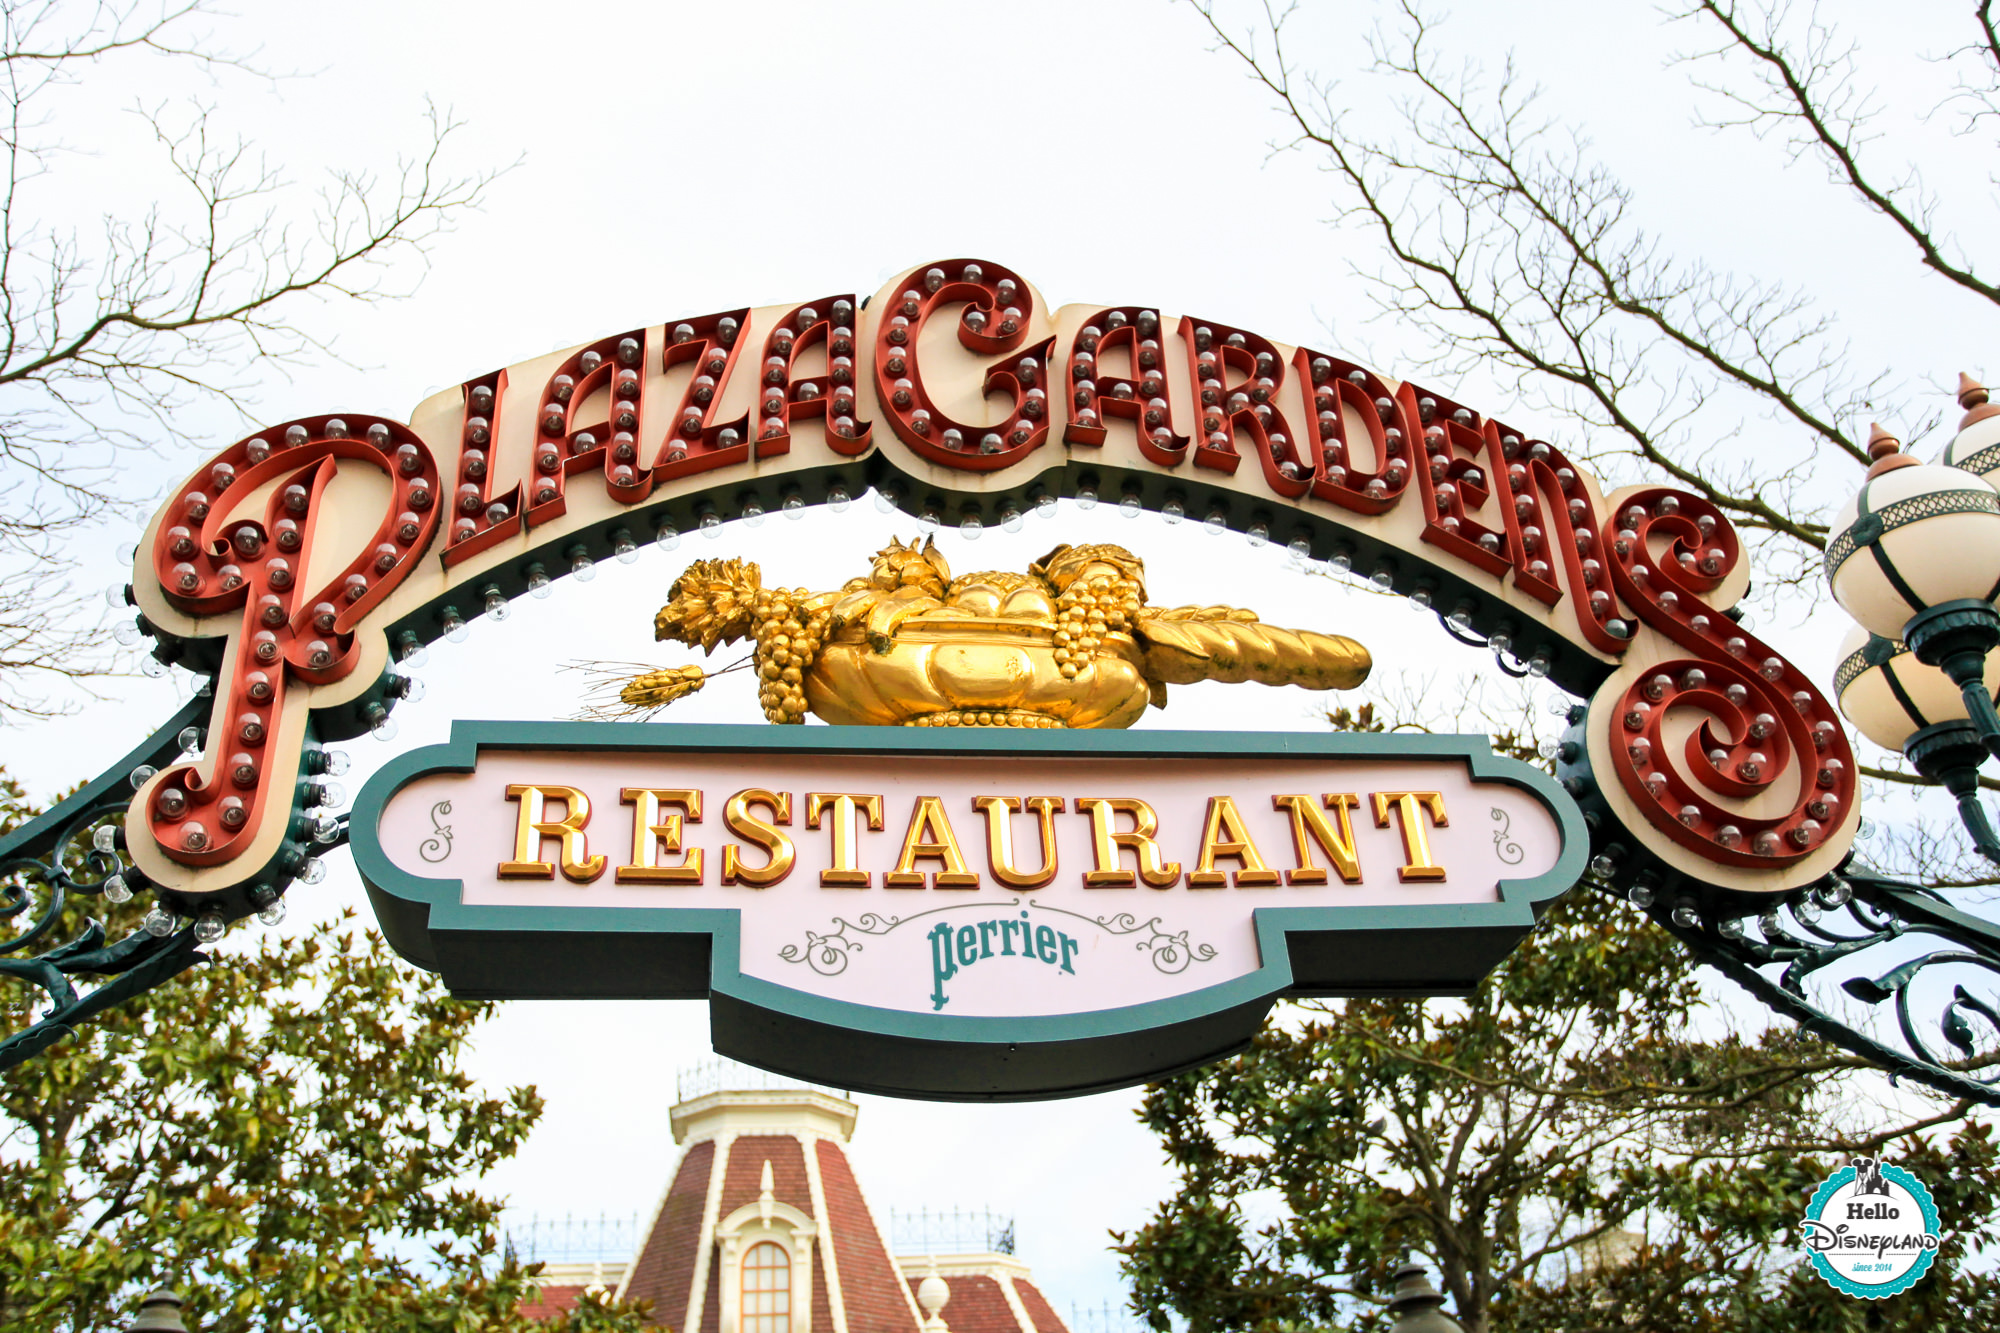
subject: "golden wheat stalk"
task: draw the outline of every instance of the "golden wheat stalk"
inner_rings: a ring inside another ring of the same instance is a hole
[[[584,673],[589,680],[576,718],[601,721],[644,720],[675,701],[700,690],[715,673],[693,665],[657,669],[645,663],[571,662],[562,669]]]

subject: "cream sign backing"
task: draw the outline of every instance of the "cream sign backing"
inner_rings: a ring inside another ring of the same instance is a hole
[[[1467,992],[1580,874],[1587,841],[1576,806],[1545,776],[1468,738],[689,726],[459,723],[450,744],[405,755],[372,781],[357,801],[355,855],[391,941],[466,996],[711,997],[716,1049],[842,1086],[945,1098],[1048,1096],[1120,1085],[1216,1057],[1244,1043],[1280,994],[1447,994]]]

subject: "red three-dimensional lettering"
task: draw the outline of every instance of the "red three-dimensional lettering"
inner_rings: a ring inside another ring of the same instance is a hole
[[[979,261],[949,260],[915,272],[876,329],[875,381],[893,432],[924,459],[961,470],[990,472],[1014,463],[1045,442],[1050,425],[1047,379],[1054,338],[1024,347],[1028,325],[1034,313],[1032,294],[1016,273]],[[1004,392],[1011,403],[1005,419],[987,426],[955,420],[939,408],[925,387],[917,350],[925,325],[939,309],[964,303],[955,331],[960,345],[979,355],[1016,354],[988,369],[981,384],[984,393]]]
[[[1285,366],[1274,345],[1259,335],[1231,327],[1183,317],[1179,332],[1187,352],[1200,418],[1200,440],[1194,454],[1195,465],[1234,475],[1241,458],[1234,443],[1239,432],[1249,434],[1271,490],[1290,499],[1302,496],[1310,486],[1311,471],[1279,406],[1279,391],[1285,378]],[[1232,371],[1242,376],[1232,383]]]
[[[1185,459],[1189,436],[1176,432],[1159,319],[1155,310],[1143,306],[1102,309],[1087,319],[1075,336],[1069,356],[1071,413],[1064,435],[1065,443],[1098,446],[1106,439],[1105,419],[1114,417],[1135,422],[1139,454],[1157,465],[1172,467]],[[1131,363],[1132,376],[1121,378],[1105,371],[1106,358],[1123,352]]]
[[[678,365],[693,363],[693,372],[672,414],[666,438],[646,484],[687,476],[748,460],[750,453],[748,413],[728,422],[716,421],[741,347],[749,310],[743,309],[695,317],[673,324],[660,360],[663,373]]]
[[[1610,728],[1612,764],[1626,792],[1655,827],[1706,858],[1737,866],[1783,866],[1805,858],[1827,842],[1853,803],[1856,780],[1849,743],[1832,707],[1807,676],[1705,600],[1742,558],[1739,540],[1722,514],[1699,497],[1662,488],[1632,494],[1619,516],[1610,574],[1620,596],[1650,625],[1693,655],[1662,662],[1625,690]],[[1802,767],[1791,802],[1770,815],[1721,808],[1709,793],[1744,799],[1777,789],[1795,764]],[[1665,717],[1672,709],[1693,709],[1708,716],[1676,747]]]
[[[242,608],[242,624],[227,652],[207,744],[209,773],[192,764],[175,765],[154,782],[136,820],[169,858],[187,865],[227,862],[254,837],[264,818],[289,815],[296,772],[292,762],[279,767],[274,741],[289,683],[327,684],[352,674],[358,656],[353,629],[412,570],[436,531],[440,481],[429,447],[404,425],[383,420],[316,417],[235,444],[182,489],[155,538],[151,562],[168,601],[185,612],[207,616]],[[305,587],[326,492],[343,465],[386,470],[392,481],[373,538],[322,585]],[[267,495],[259,513],[246,513],[250,496]]]
[[[761,377],[756,455],[762,459],[790,452],[792,422],[816,418],[825,420],[827,444],[837,453],[851,457],[865,453],[872,446],[872,426],[856,421],[855,298],[849,293],[796,307],[771,329],[765,340]],[[823,376],[809,378],[800,372],[799,363],[813,347],[824,345],[826,356]]]
[[[539,399],[526,522],[530,528],[564,515],[567,476],[601,468],[611,495],[621,503],[633,503],[649,494],[654,477],[638,463],[644,408],[644,372],[649,332],[643,329],[599,340],[567,358],[551,376]],[[599,401],[603,403],[603,420],[590,420]]]
[[[1410,443],[1419,430],[1413,406],[1395,394],[1376,373],[1337,357],[1301,348],[1295,353],[1295,363],[1310,400],[1301,426],[1307,453],[1314,466],[1312,494],[1355,512],[1373,515],[1388,512],[1408,485]]]

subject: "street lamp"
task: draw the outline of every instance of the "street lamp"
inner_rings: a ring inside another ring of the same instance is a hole
[[[1962,377],[1960,403],[1968,409],[1960,431],[1937,464],[1921,464],[1879,425],[1871,429],[1867,480],[1833,523],[1824,566],[1835,599],[1861,627],[1845,644],[1834,684],[1842,711],[1872,742],[1904,752],[1920,774],[1951,791],[1976,848],[2000,863],[2000,844],[1977,798],[1977,771],[1989,755],[2000,756],[2000,713],[1995,712],[1988,656],[2000,642],[2000,497],[2000,408],[1988,404],[1986,389]]]
[[[1395,1272],[1396,1288],[1386,1308],[1395,1318],[1391,1333],[1465,1333],[1464,1325],[1441,1310],[1445,1297],[1430,1283],[1425,1267],[1412,1256],[1406,1256],[1405,1261]]]
[[[182,1298],[170,1289],[161,1288],[154,1291],[143,1300],[136,1319],[128,1328],[128,1333],[188,1333],[181,1317]]]

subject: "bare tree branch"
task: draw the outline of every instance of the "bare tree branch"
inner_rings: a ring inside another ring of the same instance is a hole
[[[309,304],[334,298],[368,302],[402,293],[429,245],[480,199],[493,173],[460,173],[447,164],[456,121],[431,107],[424,144],[385,177],[356,169],[331,169],[310,202],[293,198],[304,187],[266,164],[249,144],[225,131],[209,105],[137,107],[178,189],[141,210],[110,218],[96,237],[44,221],[53,211],[38,202],[61,184],[52,162],[65,149],[38,108],[58,84],[109,91],[126,85],[114,70],[119,61],[160,60],[268,78],[252,61],[221,48],[197,23],[215,13],[208,0],[110,0],[82,9],[48,0],[0,0],[0,572],[0,718],[37,716],[66,707],[64,685],[110,671],[105,630],[82,617],[83,600],[61,592],[77,565],[66,544],[74,534],[145,501],[118,491],[117,453],[185,433],[177,424],[197,402],[222,402],[245,416],[261,375],[336,353],[306,322]]]

